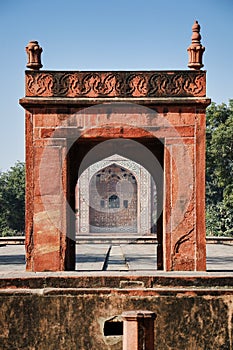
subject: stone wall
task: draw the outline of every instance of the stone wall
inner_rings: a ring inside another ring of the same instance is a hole
[[[61,275],[57,277],[49,273],[38,276],[30,274],[13,278],[0,278],[0,325],[1,329],[0,340],[0,349],[9,350],[23,349],[28,350],[97,350],[122,350],[122,335],[110,335],[115,332],[122,333],[119,326],[122,321],[121,314],[125,311],[142,309],[155,312],[156,318],[154,325],[155,339],[154,348],[160,350],[232,350],[233,331],[232,324],[232,302],[233,298],[232,277],[223,277],[202,275],[198,277],[194,275],[183,277],[178,275],[133,277],[125,276],[94,276]],[[117,330],[110,322],[118,322]]]

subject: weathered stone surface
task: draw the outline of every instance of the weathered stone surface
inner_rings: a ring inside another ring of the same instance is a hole
[[[27,54],[28,56],[28,60],[27,67],[33,70],[39,70],[41,67],[42,69],[41,58],[41,54],[43,50],[42,49],[39,45],[37,41],[30,41],[27,46],[26,49]]]
[[[154,349],[154,320],[156,316],[154,312],[149,311],[145,310],[134,310],[132,311],[125,311],[122,315],[124,327],[123,332],[123,350],[141,350],[145,349],[152,350]]]
[[[204,48],[201,44],[200,25],[199,26],[198,21],[195,21],[193,26],[192,29],[193,32],[192,37],[192,42],[190,46],[189,46],[187,50],[189,55],[189,60],[188,67],[191,69],[200,70],[203,66],[202,61],[202,57],[205,50],[205,46]]]
[[[162,214],[158,222],[158,268],[168,271],[175,270],[205,270],[205,222],[204,211],[205,201],[204,197],[205,167],[205,108],[211,101],[205,97],[206,84],[205,79],[206,73],[200,71],[148,72],[72,72],[26,71],[26,97],[20,101],[27,111],[26,159],[27,167],[27,191],[26,230],[27,270],[36,271],[74,269],[74,237],[75,233],[74,212],[79,209],[75,204],[75,187],[77,183],[78,170],[82,161],[92,148],[108,139],[130,139],[139,142],[156,157],[165,176],[156,182]],[[142,164],[149,173],[153,173],[153,164],[147,164],[145,159],[139,159],[137,154],[124,150],[128,158]],[[46,251],[46,243],[55,256],[50,266],[47,254],[36,263],[36,255]],[[96,154],[96,162],[117,152],[117,149],[106,149],[102,146],[100,154]],[[38,205],[38,200],[43,204]]]
[[[232,304],[233,298],[232,277],[189,276],[183,277],[177,275],[172,277],[162,276],[143,276],[134,277],[126,276],[104,277],[57,276],[47,273],[40,276],[36,273],[32,277],[0,279],[0,325],[2,331],[0,337],[0,348],[8,350],[17,349],[44,349],[53,350],[58,349],[85,350],[104,349],[122,350],[122,337],[104,336],[104,322],[117,316],[119,321],[123,311],[147,310],[155,313],[157,317],[154,323],[154,348],[159,350],[228,349],[232,349]],[[129,281],[142,280],[146,287],[130,288],[119,288],[122,278]]]
[[[180,96],[184,97],[201,96],[205,96],[206,92],[205,80],[206,74],[204,71],[200,72],[194,71],[172,71],[168,72],[162,71],[141,71],[129,72],[125,71],[119,72],[115,71],[107,72],[58,72],[48,71],[38,72],[26,71],[26,96],[55,97],[89,97],[93,98],[98,97],[107,97],[111,98],[118,97],[163,97]]]

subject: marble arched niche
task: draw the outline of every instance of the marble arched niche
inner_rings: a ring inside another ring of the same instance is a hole
[[[90,233],[137,233],[138,191],[138,186],[137,181],[133,173],[123,167],[118,165],[115,162],[103,168],[92,176],[89,183],[89,215]]]
[[[137,184],[137,215],[136,232],[133,232],[132,228],[127,230],[127,226],[124,231],[123,227],[118,231],[130,234],[135,234],[139,236],[150,234],[152,230],[151,228],[156,225],[156,203],[157,199],[156,192],[156,187],[154,181],[148,171],[141,165],[125,157],[115,154],[91,165],[81,174],[78,180],[75,193],[76,199],[76,231],[77,235],[92,235],[96,233],[109,233],[114,234],[109,228],[103,229],[98,232],[90,232],[94,230],[90,226],[90,201],[91,201],[89,188],[92,177],[100,171],[100,170],[112,165],[116,165],[123,168],[132,173],[136,180]]]

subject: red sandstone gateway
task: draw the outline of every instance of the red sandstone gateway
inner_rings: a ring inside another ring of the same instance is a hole
[[[167,271],[187,270],[194,271],[204,271],[206,267],[205,226],[205,111],[210,102],[206,95],[206,71],[201,71],[204,48],[200,43],[200,27],[196,21],[193,27],[192,43],[188,50],[190,56],[189,71],[116,71],[101,72],[94,71],[39,71],[42,66],[40,58],[42,50],[36,41],[32,42],[27,46],[28,60],[26,75],[26,96],[19,101],[26,111],[26,255],[28,271],[59,271],[75,269],[75,239],[76,229],[92,232],[100,227],[105,228],[105,232],[114,230],[110,227],[123,227],[123,232],[130,232],[148,234],[156,230],[158,243],[158,253],[157,268]],[[100,165],[116,156],[119,157],[104,166]],[[91,206],[90,193],[95,195],[93,202],[95,207]],[[106,219],[106,210],[112,214],[111,220]],[[156,193],[156,201],[147,200]],[[115,178],[109,175],[114,167]],[[127,177],[128,185],[124,189],[123,184]],[[153,181],[153,190],[148,189]],[[116,187],[119,182],[119,188],[118,195]],[[92,189],[88,187],[92,180]],[[152,219],[155,211],[156,219]],[[104,187],[100,182],[107,183]]]

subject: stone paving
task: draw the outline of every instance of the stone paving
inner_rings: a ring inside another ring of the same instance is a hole
[[[109,271],[113,272],[118,271],[149,271],[156,270],[156,245],[152,244],[77,244],[76,255],[76,271],[90,271],[94,272],[101,271]],[[214,272],[233,272],[233,244],[207,244],[207,271]],[[25,254],[24,245],[0,245],[0,272],[25,272]]]

